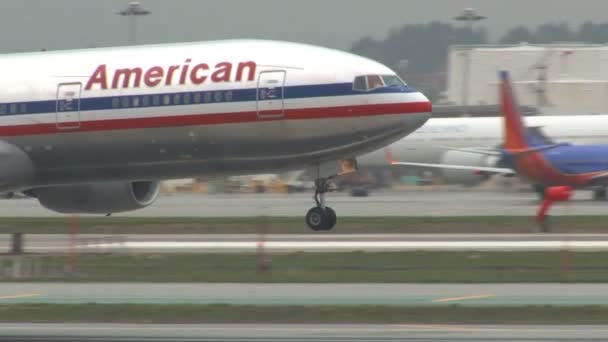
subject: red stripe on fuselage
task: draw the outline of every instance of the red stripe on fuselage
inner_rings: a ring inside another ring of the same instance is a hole
[[[372,105],[293,109],[285,110],[284,117],[268,119],[259,118],[256,112],[244,112],[171,116],[132,118],[89,121],[81,121],[79,129],[67,130],[58,129],[55,123],[49,124],[32,124],[5,126],[0,126],[0,136],[18,136],[99,131],[170,127],[205,125],[232,124],[281,120],[298,120],[344,118],[402,114],[430,113],[432,109],[431,102],[416,102],[411,103],[377,104]]]

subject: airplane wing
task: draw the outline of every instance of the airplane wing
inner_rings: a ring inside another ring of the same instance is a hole
[[[486,155],[491,156],[502,156],[502,153],[499,151],[491,149],[477,148],[455,148],[444,146],[440,146],[440,148],[451,151],[455,151],[466,152],[470,153]]]
[[[501,157],[503,156],[503,152],[494,149],[474,148],[455,148],[444,146],[440,146],[440,148],[451,151],[457,151],[478,154],[484,155]],[[539,152],[569,145],[568,143],[561,143],[557,144],[546,145],[527,149],[513,150],[505,151],[509,154],[513,156],[519,156]]]
[[[475,172],[486,173],[491,173],[507,175],[515,175],[516,171],[510,168],[486,167],[481,167],[461,165],[439,164],[415,163],[405,162],[401,162],[393,161],[390,165],[395,165],[412,166],[434,168],[447,169],[466,170],[470,170]]]

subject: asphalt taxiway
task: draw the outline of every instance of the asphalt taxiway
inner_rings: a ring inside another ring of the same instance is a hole
[[[408,284],[225,284],[149,283],[0,283],[0,304],[30,303],[75,304],[97,303],[102,304],[216,304],[273,306],[280,305],[344,305],[437,306],[458,304],[465,306],[511,306],[534,305],[564,305],[568,306],[589,305],[608,305],[608,284]]]
[[[429,187],[431,188],[414,188],[410,190],[373,192],[370,197],[352,197],[345,193],[332,193],[327,196],[327,204],[335,209],[339,216],[351,216],[355,217],[368,216],[489,216],[502,215],[533,216],[538,208],[538,202],[534,193],[500,189],[462,189]],[[144,209],[116,215],[135,217],[238,217],[283,216],[302,217],[313,204],[312,193],[299,193],[297,194],[219,194],[215,195],[201,194],[189,194],[161,195],[153,205]],[[608,207],[608,201],[595,202],[590,200],[590,191],[577,191],[572,202],[556,205],[551,211],[551,215],[605,215]],[[7,199],[0,202],[0,217],[49,217],[61,215],[42,208],[36,199]]]
[[[552,326],[522,325],[517,326],[505,325],[361,325],[342,324],[338,325],[314,324],[303,325],[285,324],[232,324],[156,325],[100,324],[0,324],[0,341],[111,341],[115,342],[132,341],[203,341],[234,342],[240,341],[259,342],[315,342],[319,341],[340,342],[352,341],[363,342],[371,341],[375,342],[418,341],[434,342],[439,341],[483,341],[487,342],[502,341],[599,341],[605,341],[608,334],[608,326],[595,326],[591,325],[571,326],[558,325]]]

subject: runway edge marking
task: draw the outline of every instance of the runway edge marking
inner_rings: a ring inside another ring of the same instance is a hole
[[[37,293],[30,293],[28,294],[21,294],[4,296],[0,296],[0,300],[11,299],[15,299],[26,298],[37,297],[41,295]]]
[[[482,299],[496,297],[496,295],[492,294],[484,294],[482,295],[476,295],[459,297],[443,298],[433,300],[433,302],[438,303],[442,303],[458,301],[462,301],[478,299]]]

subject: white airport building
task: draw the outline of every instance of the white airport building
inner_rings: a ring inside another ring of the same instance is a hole
[[[548,114],[599,113],[608,113],[608,45],[586,44],[567,44],[535,45],[522,44],[514,46],[451,46],[448,56],[447,87],[447,101],[451,104],[468,106],[496,104],[498,95],[498,70],[508,70],[515,85],[520,104],[535,107]]]

